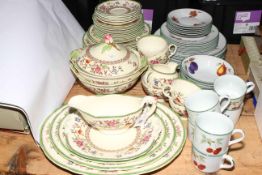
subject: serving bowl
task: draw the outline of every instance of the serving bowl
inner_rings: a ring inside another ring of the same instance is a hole
[[[153,114],[156,109],[156,99],[150,96],[146,96],[143,98],[117,94],[110,94],[112,95],[90,96],[86,96],[80,95],[72,97],[68,103],[69,106],[78,110],[84,120],[91,126],[96,129],[101,130],[121,130],[129,128],[133,126],[139,126],[143,125],[149,117]]]
[[[195,83],[201,87],[205,89],[212,89],[214,84],[214,81],[219,77],[223,75],[230,74],[234,74],[234,70],[232,66],[226,61],[217,57],[213,56],[205,55],[193,55],[183,60],[181,65],[180,74],[182,78],[186,79]]]

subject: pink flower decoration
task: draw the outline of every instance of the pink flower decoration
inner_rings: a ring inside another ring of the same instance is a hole
[[[113,120],[108,120],[110,121],[105,121],[106,123],[109,127],[113,127],[117,125],[117,121]]]
[[[78,147],[82,147],[83,145],[83,141],[79,140],[77,140],[75,141]]]
[[[113,43],[113,39],[111,34],[106,34],[104,37],[105,44],[106,43],[108,44]]]

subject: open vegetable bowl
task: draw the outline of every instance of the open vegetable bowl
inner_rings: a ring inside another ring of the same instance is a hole
[[[90,96],[86,96],[80,95],[72,97],[68,103],[69,107],[77,109],[80,113],[82,118],[91,126],[99,130],[118,130],[125,129],[129,128],[133,126],[139,126],[143,125],[150,116],[155,112],[156,108],[156,99],[150,96],[147,96],[143,98],[128,96],[127,95],[111,94],[112,95]]]
[[[213,56],[205,55],[193,55],[183,60],[182,64],[181,65],[181,69],[180,73],[181,77],[188,80],[193,82],[199,86],[204,89],[213,89],[213,85],[215,80],[219,77],[223,75],[230,74],[234,74],[234,70],[232,66],[226,61],[217,57]]]

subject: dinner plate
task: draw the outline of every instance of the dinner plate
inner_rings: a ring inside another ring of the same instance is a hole
[[[60,121],[68,115],[68,106],[66,105],[60,108],[55,112],[48,117],[42,126],[41,133],[41,139],[40,144],[46,156],[54,163],[63,168],[75,173],[82,174],[95,174],[99,175],[110,174],[114,175],[119,174],[141,174],[150,172],[158,169],[166,165],[172,161],[181,151],[184,145],[185,141],[186,133],[182,123],[179,118],[171,109],[166,106],[162,104],[158,103],[156,113],[154,116],[159,118],[163,123],[164,129],[161,133],[159,137],[151,150],[146,154],[135,159],[125,161],[115,162],[108,162],[98,161],[86,159],[75,154],[65,149],[62,153],[55,144],[58,140],[53,139],[53,136],[58,134],[51,132],[54,119]],[[67,155],[63,154],[67,153]]]
[[[212,19],[211,15],[204,11],[196,9],[187,8],[183,8],[181,9],[177,9],[170,12],[169,11],[168,18],[171,19],[172,19],[174,24],[180,26],[186,27],[195,28],[206,26],[212,23]]]
[[[76,115],[72,115],[63,119],[59,128],[59,136],[63,144],[71,151],[82,157],[89,159],[104,161],[120,161],[133,159],[147,153],[152,147],[159,135],[161,129],[157,123],[162,122],[156,117],[151,118],[144,127],[136,127],[123,130],[109,131],[101,131],[94,129],[86,124],[86,122],[80,117]]]

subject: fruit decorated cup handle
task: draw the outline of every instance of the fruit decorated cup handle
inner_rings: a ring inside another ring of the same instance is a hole
[[[228,169],[233,168],[234,164],[233,158],[230,156],[226,154],[224,156],[223,154],[222,163],[220,166],[220,169]],[[224,163],[225,160],[229,163],[227,164]]]
[[[142,105],[142,113],[137,119],[135,123],[134,127],[143,127],[150,116],[155,112],[157,105],[157,99],[155,97],[149,96],[147,96],[143,98]]]
[[[232,133],[233,136],[234,134],[239,133],[240,135],[240,137],[229,142],[229,146],[233,144],[237,143],[243,140],[245,136],[244,132],[242,131],[244,130],[238,129],[234,129]]]
[[[221,107],[221,113],[223,113],[229,106],[231,101],[229,97],[227,96],[221,96],[220,95],[219,100]],[[223,106],[222,104],[223,102]]]

